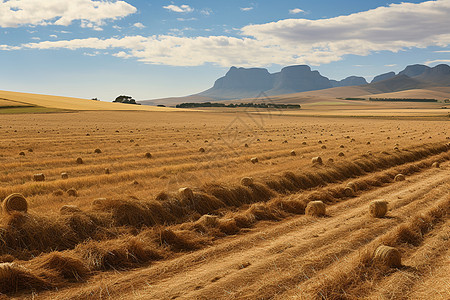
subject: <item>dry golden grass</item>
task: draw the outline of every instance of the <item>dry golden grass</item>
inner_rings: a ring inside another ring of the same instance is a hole
[[[168,299],[178,295],[185,298],[269,298],[295,295],[296,286],[309,283],[305,276],[311,278],[361,251],[371,250],[369,243],[381,241],[388,246],[399,246],[406,266],[409,258],[433,230],[448,218],[443,207],[450,154],[448,143],[448,121],[423,121],[308,118],[285,115],[209,112],[95,112],[91,111],[48,115],[0,115],[0,200],[13,193],[22,193],[27,199],[27,212],[17,211],[2,215],[0,227],[0,261],[11,265],[4,265],[2,275],[16,287],[1,286],[0,292],[21,297],[66,298],[101,298],[106,287],[110,298]],[[355,297],[366,291],[372,293],[375,287],[356,288],[348,282],[361,282],[360,274],[368,274],[366,261],[351,260],[345,267],[354,270],[340,283],[344,292]],[[368,215],[368,205],[373,200],[388,200],[390,211],[386,218],[373,218]],[[303,216],[313,201],[326,203],[326,218],[312,218]],[[376,281],[386,280],[397,271],[389,269],[377,274]],[[336,282],[321,282],[320,290],[331,289]],[[33,181],[33,174],[45,174],[45,181]],[[396,174],[404,174],[408,180],[395,182]],[[436,197],[440,207],[427,208]],[[328,295],[342,295],[342,291],[327,290]],[[321,157],[321,164],[312,164],[313,157]],[[424,225],[410,225],[421,217]],[[440,162],[441,168],[431,168],[434,162]],[[82,165],[75,161],[78,157],[83,159]],[[230,291],[229,296],[218,291]],[[424,217],[417,215],[423,209]]]

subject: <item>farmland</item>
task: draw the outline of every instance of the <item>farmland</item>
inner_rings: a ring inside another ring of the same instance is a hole
[[[448,216],[450,204],[450,171],[449,122],[445,115],[425,107],[418,108],[413,112],[427,118],[413,120],[386,118],[393,111],[374,108],[376,119],[332,117],[338,110],[330,112],[325,106],[335,104],[327,102],[297,112],[277,111],[258,113],[241,110],[178,111],[171,109],[156,111],[76,111],[47,114],[0,114],[0,199],[16,192],[24,195],[28,205],[27,212],[2,213],[0,256],[4,280],[0,292],[17,298],[88,299],[108,298],[117,299],[354,299],[364,297],[374,299],[408,298],[421,299],[444,299],[449,292],[450,225]],[[393,268],[375,263],[372,254],[379,245],[395,247],[402,255],[402,266]],[[375,218],[368,214],[369,204],[374,200],[387,200],[389,209],[385,217]],[[319,200],[326,204],[326,216],[317,217],[304,214],[308,203]],[[350,102],[347,116],[364,115],[363,110],[356,112]],[[313,157],[321,157],[323,164],[312,164]],[[45,181],[36,181],[35,174],[44,174]],[[404,182],[394,180],[399,173],[405,176]],[[350,193],[346,188],[352,181]],[[320,111],[322,116],[313,118]]]

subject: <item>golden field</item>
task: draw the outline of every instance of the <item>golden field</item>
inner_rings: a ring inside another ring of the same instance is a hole
[[[385,106],[365,107],[363,103],[340,104],[315,101],[297,111],[251,111],[230,109],[195,111],[115,111],[116,105],[104,102],[105,110],[91,109],[90,103],[71,112],[46,114],[0,114],[0,200],[15,192],[24,195],[27,201],[27,211],[14,211],[4,205],[0,228],[0,292],[12,298],[57,299],[446,299],[450,292],[449,262],[450,252],[450,172],[449,119],[435,107],[413,108],[421,118],[404,120],[405,108]],[[401,254],[401,264],[393,266],[373,256],[380,244],[393,247]],[[369,204],[375,200],[388,201],[387,216],[378,218],[369,215]],[[324,216],[308,215],[312,201],[322,201],[327,209]],[[45,181],[35,181],[34,174],[44,174]],[[312,164],[313,157],[321,157],[322,163]],[[38,101],[34,105],[52,105],[51,98],[44,104]],[[22,100],[32,102],[32,96],[23,96]],[[403,174],[406,180],[400,181],[397,174]],[[361,118],[365,110],[368,116],[377,118]],[[350,112],[339,115],[342,109]]]

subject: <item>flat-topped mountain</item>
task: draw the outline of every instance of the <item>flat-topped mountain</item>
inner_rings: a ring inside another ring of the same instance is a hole
[[[241,68],[231,67],[224,77],[217,79],[213,87],[196,95],[218,99],[227,99],[256,97],[263,92],[267,95],[274,95],[294,93],[325,89],[340,86],[360,85],[368,83],[361,77],[352,76],[340,81],[330,80],[326,77],[322,76],[318,71],[312,70],[308,65],[296,65],[285,67],[279,72],[270,74],[267,69],[259,68]]]

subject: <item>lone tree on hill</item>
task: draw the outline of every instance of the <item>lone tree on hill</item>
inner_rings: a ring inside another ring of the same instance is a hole
[[[139,104],[137,103],[136,103],[135,99],[134,99],[130,96],[121,95],[117,97],[113,102],[116,102],[130,104]]]

